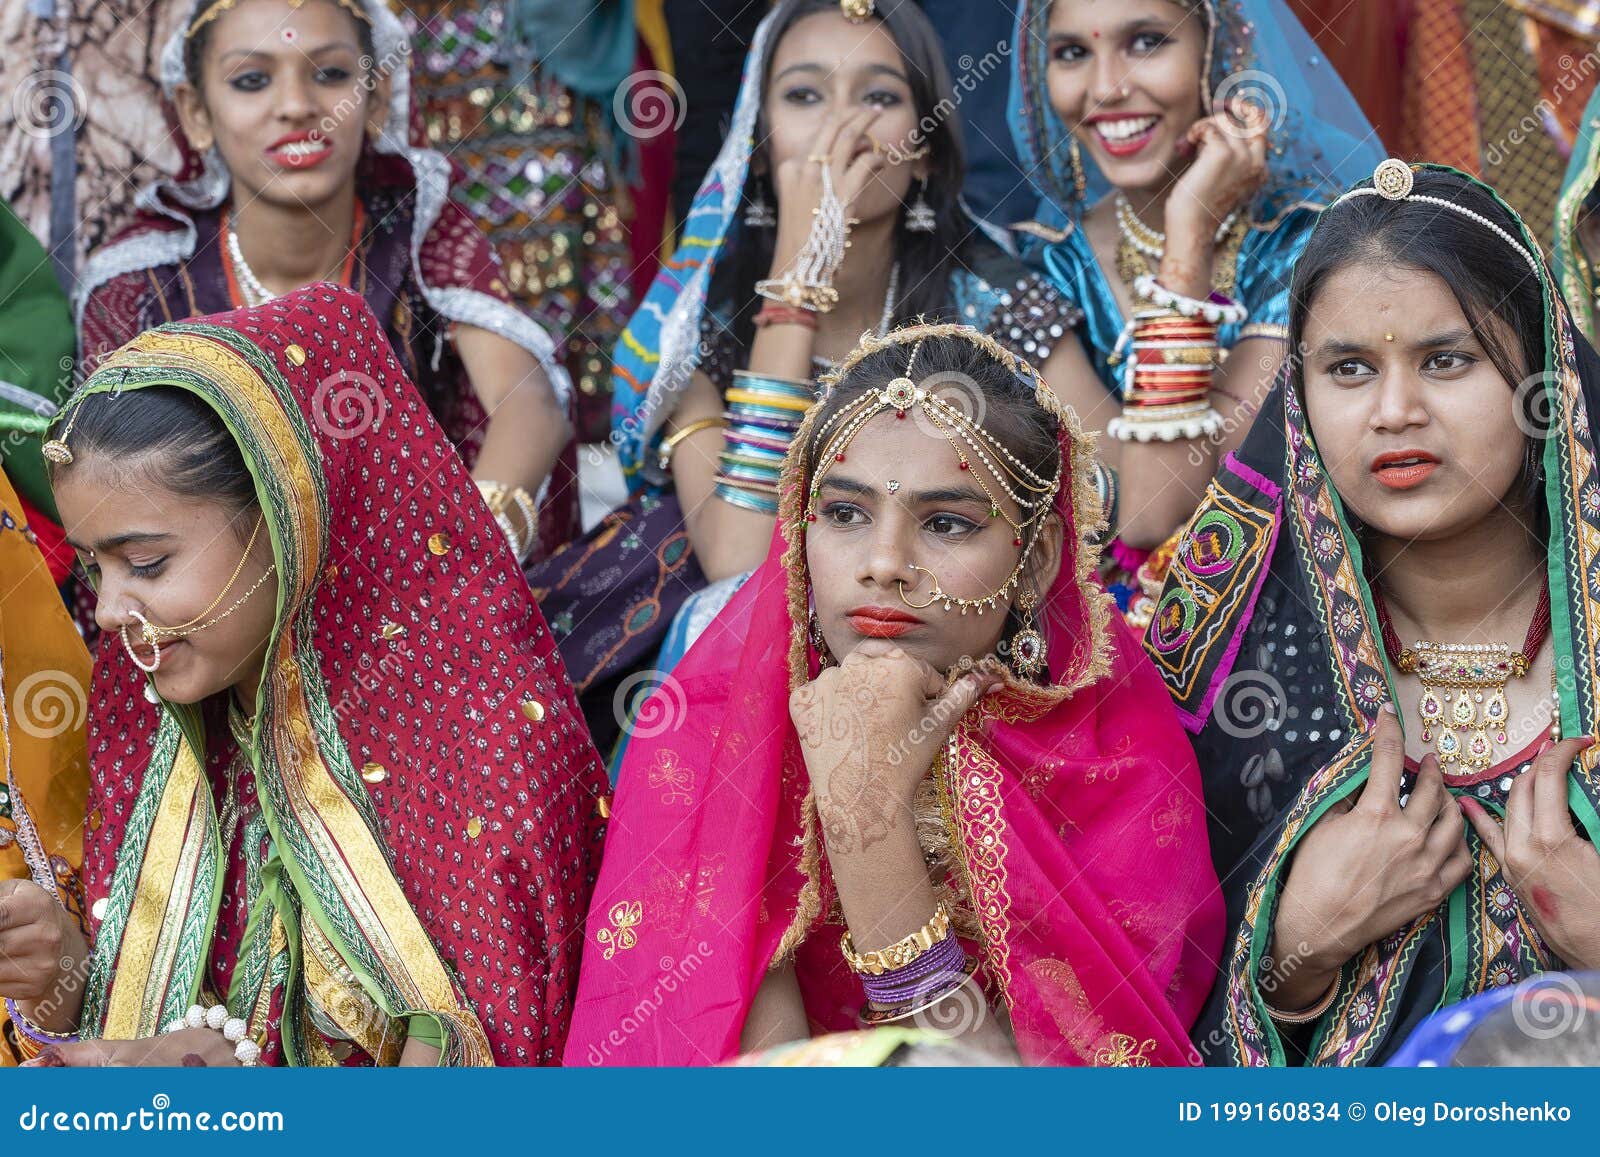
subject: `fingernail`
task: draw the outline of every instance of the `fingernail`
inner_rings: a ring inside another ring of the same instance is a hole
[[[1385,702],[1380,709],[1380,713],[1386,713],[1391,716],[1398,718],[1398,714],[1392,702]]]
[[[1536,751],[1536,758],[1551,749],[1553,745],[1551,741],[1547,739],[1542,742],[1540,746]]]

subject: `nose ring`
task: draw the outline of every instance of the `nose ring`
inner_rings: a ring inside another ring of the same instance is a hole
[[[159,669],[161,662],[161,650],[156,629],[143,614],[137,611],[128,612],[140,625],[141,641],[153,650],[153,658],[149,666],[142,662],[136,653],[128,635],[128,624],[124,623],[120,629],[121,640],[135,666],[145,673],[153,673]]]
[[[899,596],[904,604],[913,609],[924,609],[943,598],[937,579],[933,577],[932,572],[915,564],[906,564],[910,570],[929,574],[933,581],[933,590],[929,598],[926,602],[919,604],[913,602],[906,596],[906,585],[903,579],[897,582]]]

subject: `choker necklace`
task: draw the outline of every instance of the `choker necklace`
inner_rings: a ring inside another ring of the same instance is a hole
[[[1495,764],[1495,744],[1506,745],[1509,707],[1504,690],[1511,679],[1525,677],[1551,630],[1551,608],[1548,587],[1541,586],[1539,600],[1520,651],[1512,651],[1508,644],[1445,644],[1419,640],[1412,648],[1402,648],[1383,599],[1376,588],[1371,589],[1385,649],[1393,667],[1403,673],[1416,675],[1424,692],[1417,708],[1423,724],[1422,741],[1432,743],[1443,774],[1479,774]]]

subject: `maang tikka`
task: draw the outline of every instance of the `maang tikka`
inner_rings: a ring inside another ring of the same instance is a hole
[[[998,608],[1014,590],[1020,590],[1021,578],[1039,538],[1036,524],[1051,508],[1061,482],[1061,471],[1048,480],[1025,464],[965,413],[930,390],[919,388],[911,376],[926,333],[920,334],[913,346],[904,374],[869,392],[828,419],[818,431],[817,442],[823,446],[807,496],[805,519],[814,523],[822,478],[822,466],[845,461],[847,448],[866,423],[886,410],[893,409],[897,419],[905,419],[909,411],[916,408],[956,451],[961,471],[969,473],[990,502],[989,518],[1004,518],[1013,530],[1013,545],[1022,548],[1016,566],[999,588],[985,597],[969,599],[947,594],[931,569],[909,562],[909,569],[929,576],[932,591],[922,603],[913,602],[903,581],[898,584],[901,601],[915,610],[941,604],[944,610],[975,611],[980,615]],[[1032,656],[1027,674],[1043,669],[1043,637],[1029,627],[1031,613],[1018,637]],[[980,471],[973,468],[974,458],[1020,510],[1021,520],[1014,520],[1002,508]]]

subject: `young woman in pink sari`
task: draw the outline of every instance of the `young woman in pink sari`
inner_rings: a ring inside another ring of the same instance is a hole
[[[1093,577],[1102,520],[1091,482],[1092,444],[1035,371],[974,329],[940,324],[870,337],[842,363],[794,442],[785,464],[778,529],[766,560],[641,713],[623,766],[588,935],[566,1064],[707,1064],[787,1040],[864,1025],[935,1025],[1034,1063],[1134,1065],[1195,1063],[1187,1032],[1213,980],[1223,929],[1192,754],[1153,674]]]

